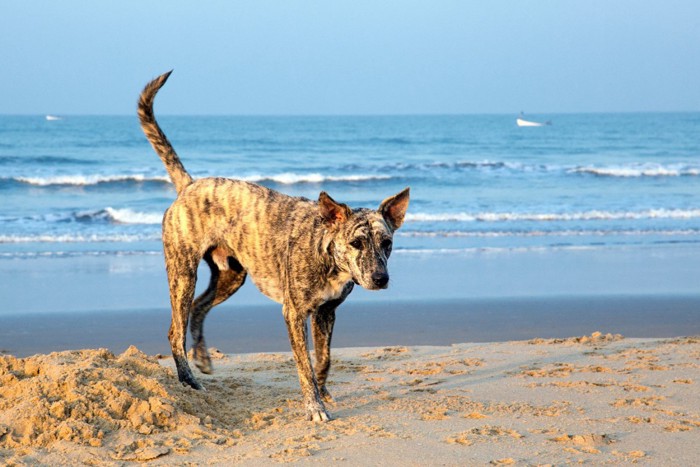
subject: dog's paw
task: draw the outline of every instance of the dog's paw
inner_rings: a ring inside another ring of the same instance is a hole
[[[198,346],[193,346],[191,352],[190,357],[193,361],[195,365],[202,373],[207,374],[212,374],[213,370],[211,359],[208,352],[206,346],[202,344]]]
[[[322,405],[318,404],[310,404],[307,408],[307,420],[315,422],[324,422],[332,420],[332,418]]]
[[[185,386],[188,386],[196,390],[206,391],[206,389],[194,378],[195,377],[190,375],[189,377],[187,376],[183,378],[180,378],[180,382]]]
[[[318,422],[324,422],[332,420],[332,419],[329,413],[324,409],[322,409],[322,410],[310,412],[308,415],[308,419],[309,421]]]
[[[202,373],[207,374],[213,374],[213,369],[210,357],[207,355],[203,356],[195,357],[194,361],[195,365]]]

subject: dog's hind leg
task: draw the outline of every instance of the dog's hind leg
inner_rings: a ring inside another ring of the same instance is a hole
[[[211,271],[211,276],[208,288],[195,300],[190,321],[190,329],[193,341],[193,354],[195,365],[204,373],[209,375],[212,371],[211,360],[208,353],[203,333],[203,323],[208,312],[215,306],[223,302],[237,291],[243,284],[246,277],[246,272],[234,258],[230,257],[226,259],[227,263],[222,271],[209,251],[204,258]]]
[[[168,335],[174,360],[180,381],[196,389],[203,389],[193,375],[187,361],[186,350],[186,334],[188,321],[193,303],[197,274],[197,262],[193,255],[188,255],[187,250],[178,248],[167,244],[164,249],[172,310],[172,320]]]
[[[179,380],[195,389],[202,389],[202,387],[194,377],[187,362],[186,347],[186,333],[189,313],[192,306],[192,301],[194,294],[194,289],[195,281],[193,276],[181,277],[183,276],[172,279],[171,286],[172,320],[168,335],[174,360],[175,362]]]

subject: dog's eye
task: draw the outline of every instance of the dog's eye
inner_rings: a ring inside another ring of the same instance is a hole
[[[357,238],[350,242],[350,244],[353,248],[357,249],[361,249],[363,245],[362,239],[361,238]]]
[[[390,239],[386,239],[381,242],[381,248],[386,251],[390,250],[392,247],[392,242]]]

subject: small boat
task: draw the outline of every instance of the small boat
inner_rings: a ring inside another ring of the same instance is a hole
[[[62,117],[54,115],[46,115],[45,117],[47,121],[54,121],[61,120],[62,118]]]
[[[516,123],[518,127],[538,127],[551,125],[550,121],[543,122],[545,123],[526,120],[523,118],[524,116],[522,112],[519,117],[516,119]]]
[[[542,123],[530,121],[519,118],[516,119],[517,126],[522,127],[537,127],[544,126],[544,124]]]

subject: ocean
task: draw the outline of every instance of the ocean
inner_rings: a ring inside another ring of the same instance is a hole
[[[553,122],[549,127],[517,128],[514,115],[319,117],[246,117],[162,116],[158,120],[193,177],[223,176],[249,180],[292,195],[316,199],[322,190],[353,207],[371,207],[410,185],[411,202],[405,223],[395,238],[395,255],[424,255],[533,250],[614,249],[700,243],[700,113],[635,113],[631,114],[568,114],[540,116]],[[135,116],[69,116],[49,122],[44,116],[0,116],[0,260],[45,257],[160,254],[160,220],[176,194],[161,163],[142,134]]]

